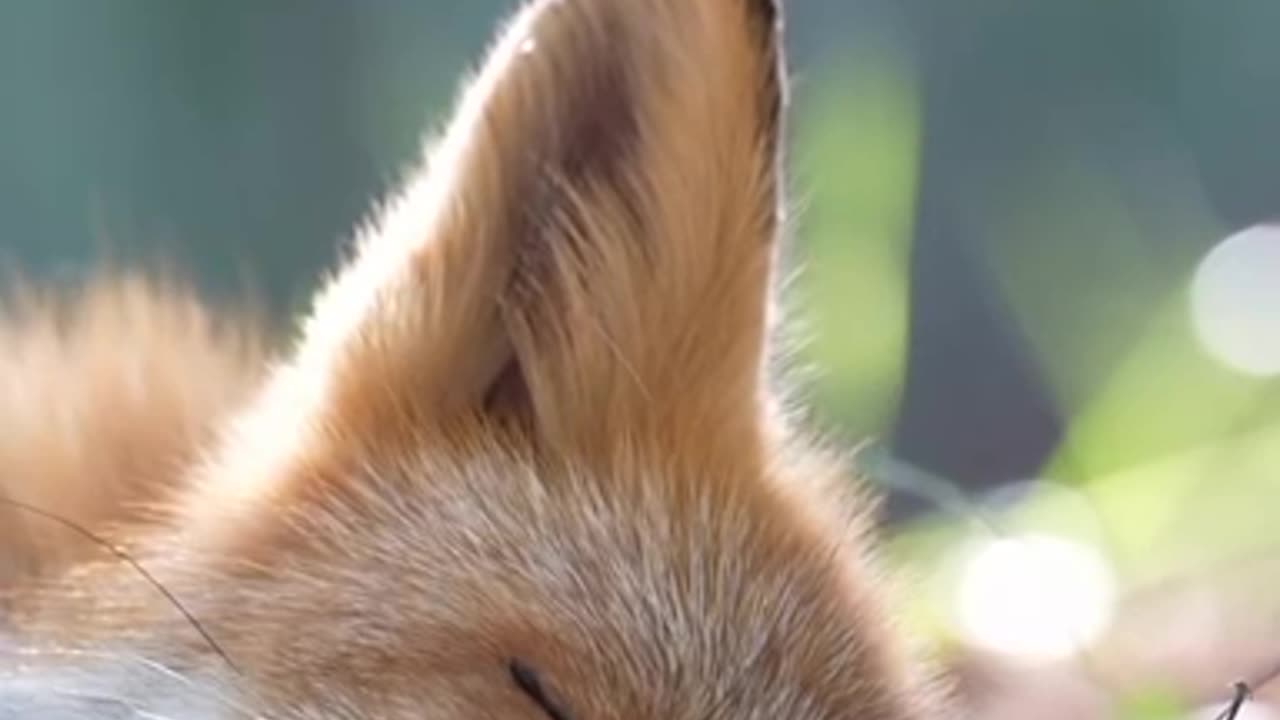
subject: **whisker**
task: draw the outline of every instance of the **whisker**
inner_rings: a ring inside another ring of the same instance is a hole
[[[0,494],[0,504],[7,505],[43,518],[70,530],[111,553],[115,557],[130,566],[166,599],[184,618],[221,660],[236,673],[240,675],[240,670],[224,650],[198,620],[187,609],[178,598],[126,551],[77,523],[37,507]]]

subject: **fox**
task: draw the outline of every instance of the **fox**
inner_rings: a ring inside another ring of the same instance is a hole
[[[253,309],[216,307],[180,281],[116,267],[60,292],[25,286],[9,295],[0,328],[0,719],[67,718],[530,720],[905,720],[952,716],[942,680],[895,616],[876,546],[876,496],[852,475],[846,455],[805,427],[780,377],[779,262],[788,227],[785,119],[791,106],[782,7],[778,0],[529,0],[514,10],[460,95],[451,119],[398,189],[375,208],[291,337],[277,349]]]

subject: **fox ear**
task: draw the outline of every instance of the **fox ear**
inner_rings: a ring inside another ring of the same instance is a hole
[[[778,160],[784,99],[778,9],[768,0],[539,0],[518,14],[467,91],[442,141],[429,155],[426,168],[363,234],[358,257],[322,296],[307,330],[300,361],[303,372],[322,375],[328,393],[323,424],[359,441],[399,443],[471,413],[510,420],[550,444],[579,449],[622,432],[684,435],[694,428],[750,429],[758,420],[771,266],[780,214]]]

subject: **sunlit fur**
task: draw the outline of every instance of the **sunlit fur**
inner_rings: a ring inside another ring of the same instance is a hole
[[[5,366],[2,402],[41,387],[45,404],[83,412],[5,417],[17,434],[60,433],[60,439],[0,445],[0,474],[6,492],[99,528],[130,493],[110,494],[88,514],[74,511],[105,469],[173,466],[162,516],[115,535],[177,596],[227,655],[225,661],[158,592],[117,561],[82,562],[55,582],[16,584],[9,644],[0,637],[1,717],[94,717],[93,701],[142,717],[467,719],[548,717],[509,675],[513,658],[536,671],[551,697],[575,720],[853,719],[898,720],[939,714],[879,599],[883,583],[868,558],[865,505],[835,458],[812,449],[791,431],[767,382],[774,258],[783,222],[779,162],[785,94],[776,6],[767,0],[537,0],[516,14],[425,163],[359,233],[355,256],[321,292],[296,344],[278,364],[258,370],[244,332],[202,333],[165,320],[182,296],[141,292],[144,311],[114,307],[133,281],[90,294],[62,339],[48,342],[49,361]],[[112,433],[96,429],[137,366],[112,362],[83,381],[68,377],[130,352],[144,353],[149,383],[120,410]],[[12,567],[53,568],[44,534],[0,556]],[[251,383],[259,389],[224,423],[225,403]],[[20,336],[44,326],[20,315],[6,332]],[[205,420],[223,429],[216,439],[197,444]]]
[[[21,285],[6,291],[0,319],[0,493],[40,507],[56,508],[61,517],[87,527],[134,518],[195,459],[199,447],[213,440],[217,422],[250,396],[263,363],[262,329],[250,317],[223,320],[208,311],[192,293],[175,284],[125,272],[58,294]],[[0,506],[0,590],[94,555],[96,548],[62,528],[11,507]]]

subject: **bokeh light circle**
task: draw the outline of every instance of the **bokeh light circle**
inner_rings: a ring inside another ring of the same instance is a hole
[[[1264,377],[1280,375],[1280,224],[1254,226],[1229,237],[1211,250],[1197,266],[1191,285],[1191,307],[1194,325],[1199,339],[1211,355],[1232,369],[1245,374]]]
[[[1109,624],[1115,600],[1115,581],[1108,565],[1094,547],[1049,535],[1028,535],[1019,537],[995,539],[975,547],[969,554],[958,589],[958,611],[961,630],[975,646],[1028,662],[1046,662],[1066,658],[1096,640]]]

